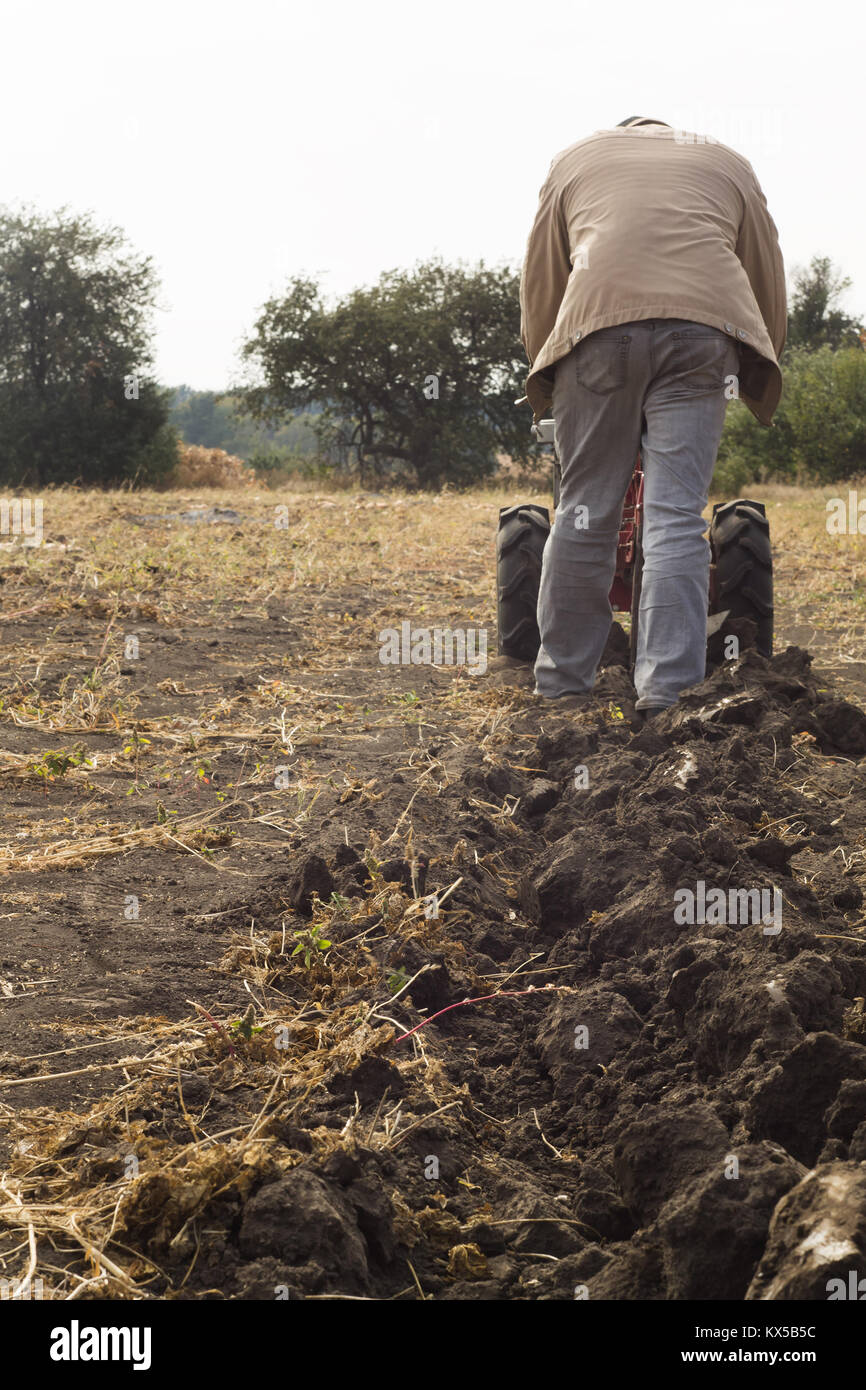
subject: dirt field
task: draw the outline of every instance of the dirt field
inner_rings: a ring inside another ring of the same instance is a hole
[[[497,512],[512,496],[46,493],[43,545],[0,548],[0,780],[0,1280],[41,1280],[44,1298],[826,1299],[827,1279],[866,1269],[866,606],[864,538],[827,535],[824,492],[766,488],[776,562],[776,656],[769,663],[751,650],[719,670],[652,726],[638,730],[624,667],[608,664],[586,712],[560,714],[535,700],[526,671],[496,661],[493,555]],[[410,628],[487,630],[488,667],[382,663],[381,632]],[[677,920],[676,903],[709,890],[767,893],[779,920]],[[197,507],[236,508],[241,523],[153,519]]]

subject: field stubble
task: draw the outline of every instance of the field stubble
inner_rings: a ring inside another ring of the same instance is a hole
[[[537,705],[524,671],[381,664],[383,628],[485,628],[495,651],[492,559],[498,495],[254,494],[46,494],[44,545],[0,550],[3,643],[0,1012],[0,1278],[37,1280],[50,1298],[574,1298],[817,1298],[834,1270],[798,1248],[797,1224],[827,1222],[845,1233],[844,1267],[866,1267],[866,1054],[863,889],[866,884],[863,538],[827,536],[822,493],[765,488],[776,558],[778,656],[770,664],[747,650],[652,728],[633,730],[628,677],[615,663],[602,672],[592,707],[568,716]],[[673,892],[698,882],[745,889],[781,888],[784,927],[674,922]],[[235,508],[245,520],[208,525],[132,520],[200,505]]]

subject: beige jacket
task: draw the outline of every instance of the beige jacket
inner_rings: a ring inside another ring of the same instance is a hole
[[[741,344],[739,395],[760,422],[769,425],[781,395],[782,379],[777,359],[785,343],[787,314],[784,267],[775,226],[751,164],[727,146],[659,124],[599,131],[557,155],[551,165],[529,240],[520,284],[521,336],[531,367],[525,388],[537,420],[550,413],[554,364],[592,331],[630,321],[661,317],[691,319],[724,330]]]

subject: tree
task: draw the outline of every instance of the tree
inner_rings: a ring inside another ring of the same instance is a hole
[[[158,286],[151,261],[130,252],[119,228],[97,228],[88,215],[72,215],[66,208],[44,217],[29,209],[16,212],[0,208],[0,481],[33,485],[64,481],[100,483],[123,479],[153,482],[176,464],[177,438],[169,423],[167,398],[147,374],[152,364],[148,324]]]
[[[863,347],[866,343],[866,326],[838,308],[839,297],[853,282],[836,271],[829,257],[813,256],[808,269],[797,268],[792,275],[794,287],[788,317],[787,346],[814,349],[827,346],[834,350],[845,347]]]
[[[866,466],[866,354],[859,347],[834,349],[826,346],[812,350],[796,346],[786,355],[784,392],[771,429],[763,428],[740,401],[730,403],[718,455],[715,485],[719,490],[740,492],[747,483],[758,479],[819,484],[844,481],[863,476]]]
[[[526,463],[530,455],[529,413],[515,408],[527,370],[519,333],[518,274],[511,268],[449,266],[436,258],[407,271],[388,270],[373,287],[356,290],[328,308],[315,281],[299,276],[290,281],[285,294],[264,304],[252,336],[242,347],[242,359],[258,380],[237,388],[241,408],[260,421],[276,421],[292,410],[319,409],[313,424],[324,451],[344,468],[358,467],[362,481],[397,479],[428,489],[449,481],[461,486],[493,473],[499,453]]]

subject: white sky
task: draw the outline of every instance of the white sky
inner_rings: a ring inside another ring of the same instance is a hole
[[[521,261],[540,187],[553,154],[590,132],[640,113],[712,135],[740,150],[754,165],[779,231],[787,268],[827,253],[855,281],[845,307],[866,316],[866,161],[863,156],[863,10],[851,0],[700,4],[695,0],[520,4],[510,0],[319,0],[315,2],[156,0],[131,6],[114,0],[50,0],[37,7],[0,0],[4,69],[0,92],[0,200],[50,211],[65,204],[123,228],[136,250],[153,256],[163,284],[157,327],[157,370],[164,384],[220,389],[239,377],[237,346],[251,330],[259,306],[298,272],[320,275],[334,294],[374,281],[382,270],[439,254],[449,260]]]

